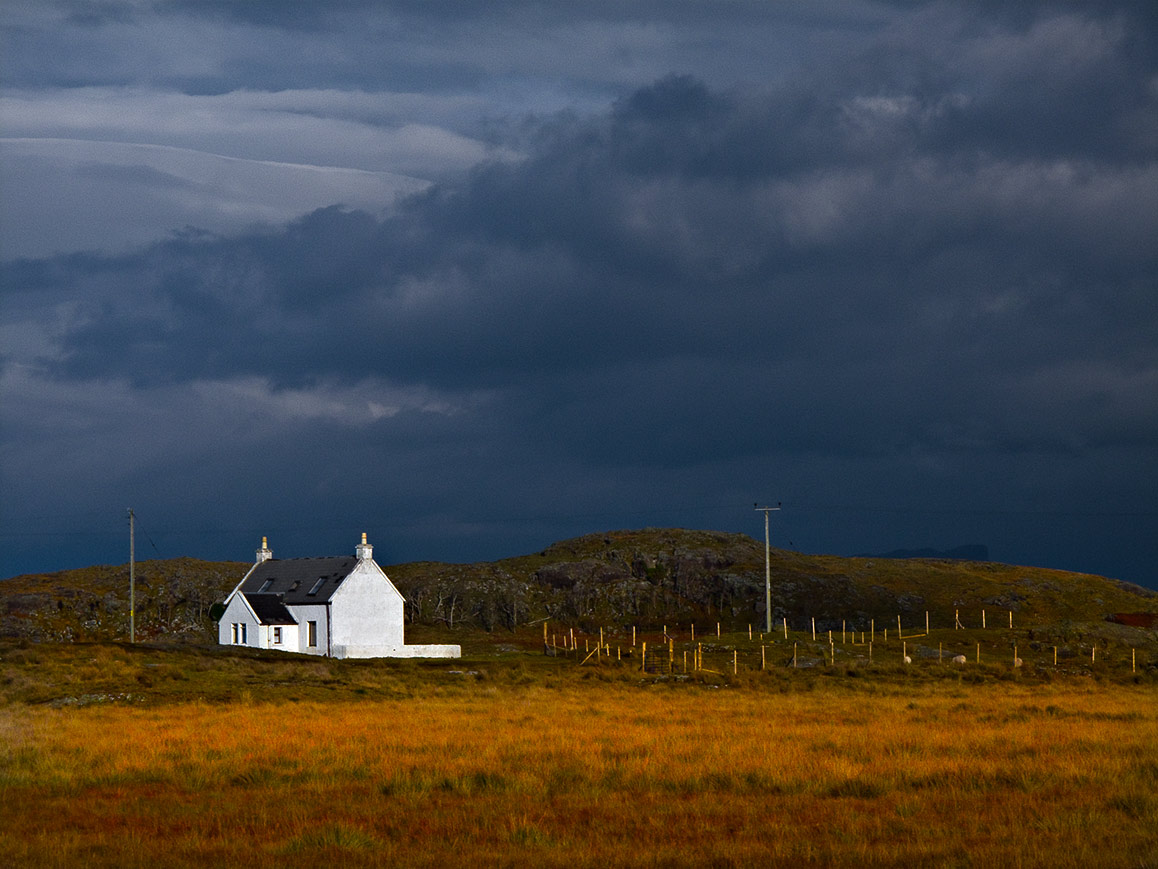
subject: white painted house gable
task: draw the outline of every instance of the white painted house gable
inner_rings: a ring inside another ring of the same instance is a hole
[[[219,643],[338,657],[459,657],[461,653],[458,645],[405,645],[404,640],[404,598],[372,558],[372,550],[364,533],[353,557],[339,557],[274,560],[264,537],[255,564],[228,597],[219,625]]]

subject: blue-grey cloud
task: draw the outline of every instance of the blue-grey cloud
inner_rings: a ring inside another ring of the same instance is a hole
[[[816,507],[794,534],[797,545],[851,551],[983,540],[997,557],[1093,568],[1143,581],[1158,470],[1158,313],[1153,304],[1158,261],[1158,149],[1153,20],[1122,9],[853,6],[827,6],[840,48],[815,67],[721,83],[719,66],[625,87],[599,111],[539,111],[470,128],[500,156],[448,174],[384,211],[334,205],[248,231],[188,231],[143,247],[4,263],[6,343],[2,376],[8,406],[6,488],[44,512],[67,493],[93,510],[92,490],[123,500],[146,491],[177,526],[248,532],[259,519],[294,528],[373,518],[402,535],[398,556],[502,555],[514,546],[604,524],[713,524],[734,527],[750,518],[719,506],[774,494]],[[1026,518],[1062,513],[1066,539],[1081,537],[1081,511],[1127,518],[1088,524],[1083,558]],[[201,19],[296,33],[284,10],[239,13],[229,4]],[[759,9],[738,3],[724,17],[757,21]],[[165,179],[140,170],[129,180],[157,191]],[[428,7],[394,6],[392,16],[433,16]],[[338,18],[377,13],[354,3],[331,13]],[[365,122],[369,99],[342,111]],[[791,27],[818,27],[799,6]]]

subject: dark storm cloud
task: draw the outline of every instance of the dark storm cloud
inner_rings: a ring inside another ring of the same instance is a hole
[[[566,515],[626,516],[668,502],[687,506],[679,521],[718,525],[712,503],[746,503],[769,483],[818,503],[876,503],[951,517],[923,533],[958,534],[962,503],[1036,513],[1076,499],[1097,513],[1152,511],[1158,441],[1157,258],[1158,144],[1155,31],[1151,17],[1073,7],[824,7],[865,42],[792,74],[722,86],[707,74],[670,74],[629,90],[598,112],[551,112],[500,122],[494,138],[518,142],[520,152],[447,177],[382,215],[334,205],[287,223],[229,235],[189,231],[126,254],[93,253],[4,264],[8,392],[29,411],[7,433],[31,467],[74,445],[76,457],[52,466],[52,484],[64,490],[100,455],[104,487],[129,494],[164,481],[236,528],[262,512],[289,526],[295,515],[378,516],[426,541],[458,532],[496,557],[533,527],[549,539],[572,530]],[[892,539],[878,546],[830,518],[818,521],[813,546],[853,551],[916,544],[956,545],[965,539]],[[222,4],[214,14],[289,33],[302,23],[286,6]],[[964,536],[990,543],[998,557],[1023,558],[998,519]],[[472,16],[422,5],[390,7],[397,17]],[[333,22],[370,7],[352,4],[309,12]],[[765,7],[730,3],[722,13],[733,25]],[[35,475],[22,474],[10,488],[35,500]],[[102,403],[134,422],[115,422],[95,409]],[[200,5],[162,8],[213,17]],[[1140,536],[1126,565],[1144,562]],[[809,18],[808,3],[793,12],[793,26]],[[128,430],[136,440],[130,452],[116,446]]]
[[[83,305],[93,308],[62,338],[63,373],[159,382],[258,375],[285,386],[383,376],[439,388],[489,388],[540,380],[547,417],[565,416],[572,399],[576,418],[609,422],[646,407],[648,418],[704,449],[679,411],[681,392],[718,405],[707,419],[766,400],[792,408],[799,441],[878,451],[920,442],[931,448],[1004,448],[1085,440],[1117,409],[1114,394],[1132,391],[1131,367],[1148,364],[1145,334],[1153,324],[1151,292],[1154,172],[1104,164],[1098,154],[1073,153],[1077,167],[1038,160],[1008,164],[943,136],[943,119],[907,102],[817,104],[808,90],[715,92],[689,77],[671,77],[626,97],[605,118],[548,122],[539,151],[522,163],[483,165],[465,183],[419,195],[385,221],[331,207],[277,231],[227,239],[177,240],[103,263],[101,285]],[[904,114],[906,150],[865,152],[866,125],[892,126]],[[1046,395],[1049,369],[1088,369],[1090,395]],[[1097,422],[1069,422],[1083,402],[1101,402]],[[768,374],[744,383],[744,369],[769,365]],[[838,421],[847,414],[865,422],[853,431]]]

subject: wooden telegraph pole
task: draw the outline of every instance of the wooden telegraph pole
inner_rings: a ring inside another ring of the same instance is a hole
[[[133,508],[128,508],[128,514],[130,530],[130,638],[131,644],[135,644],[135,518]]]
[[[760,507],[755,504],[755,511],[764,513],[765,527],[766,581],[765,585],[766,597],[766,633],[772,633],[771,597],[770,582],[770,554],[769,531],[769,512],[781,510],[779,501],[776,507]]]

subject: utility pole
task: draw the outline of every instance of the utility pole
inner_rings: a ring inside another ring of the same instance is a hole
[[[769,532],[769,512],[781,510],[779,501],[776,507],[761,507],[755,504],[755,511],[764,513],[765,535],[766,575],[765,589],[766,593],[766,633],[771,634],[772,630],[771,601],[770,576],[770,555]]]
[[[135,535],[134,512],[132,508],[128,508],[128,513],[130,529],[130,640],[131,644],[135,644]]]

